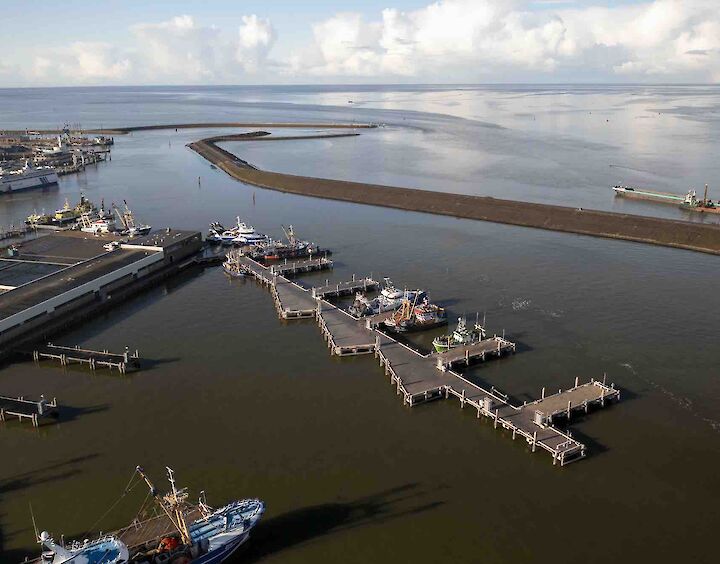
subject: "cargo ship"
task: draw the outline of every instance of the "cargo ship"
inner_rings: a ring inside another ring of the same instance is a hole
[[[688,192],[688,194],[683,202],[680,206],[680,209],[702,213],[709,213],[720,214],[720,208],[717,203],[708,198],[708,186],[706,183],[705,187],[704,198],[698,201],[695,191]]]
[[[54,186],[58,184],[58,178],[57,171],[51,167],[34,167],[27,161],[22,169],[16,170],[7,170],[0,167],[0,193],[7,193],[35,188]]]
[[[647,200],[675,205],[679,205],[684,202],[687,196],[676,194],[656,191],[630,186],[617,185],[612,187],[616,196]]]

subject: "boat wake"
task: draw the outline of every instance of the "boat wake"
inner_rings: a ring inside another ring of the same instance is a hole
[[[642,375],[629,363],[621,363],[620,366],[624,367],[632,374],[656,390],[669,399],[678,406],[710,426],[715,432],[720,432],[720,421],[715,420],[704,416],[695,409],[691,399],[677,394],[658,383]]]

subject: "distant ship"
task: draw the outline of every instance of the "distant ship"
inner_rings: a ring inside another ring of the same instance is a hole
[[[6,193],[35,188],[57,185],[58,181],[58,176],[56,170],[51,167],[41,167],[35,168],[27,162],[24,167],[15,171],[9,171],[5,170],[0,167],[0,193]]]

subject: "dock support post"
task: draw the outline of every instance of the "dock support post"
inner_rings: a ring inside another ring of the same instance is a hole
[[[497,428],[499,412],[499,409],[496,409],[495,412],[495,417],[494,426],[495,430]]]
[[[533,454],[536,450],[537,438],[537,431],[534,431],[533,435],[532,450]]]
[[[543,387],[542,390],[541,395],[541,399],[544,399],[545,397],[545,387]]]
[[[5,421],[5,413],[4,408],[0,408],[0,421],[3,422]]]
[[[570,419],[571,411],[571,401],[568,401],[567,410],[567,416],[568,420]]]
[[[516,437],[516,432],[517,428],[514,426],[513,425],[512,438],[514,441]]]
[[[574,387],[576,388],[578,387],[579,379],[577,376],[575,379],[575,383]]]
[[[461,399],[461,408],[464,408],[465,402],[465,391],[463,388]]]

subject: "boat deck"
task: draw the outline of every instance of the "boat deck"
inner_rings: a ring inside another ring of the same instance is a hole
[[[175,533],[176,529],[172,523],[166,515],[161,514],[139,522],[136,520],[128,526],[112,533],[111,534],[117,537],[128,546],[132,554],[132,549],[136,549],[147,543],[153,543],[160,540],[161,537]],[[200,518],[202,515],[199,509],[195,506],[191,506],[184,514],[187,521],[192,522]]]

